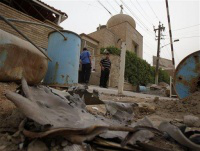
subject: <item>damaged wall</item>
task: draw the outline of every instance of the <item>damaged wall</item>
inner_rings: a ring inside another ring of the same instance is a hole
[[[54,30],[45,27],[28,24],[16,23],[11,23],[14,25],[21,31],[37,45],[40,47],[47,48],[48,40],[48,33]],[[7,18],[11,18],[23,20],[36,22],[41,23],[45,23],[58,29],[62,29],[62,27],[58,26],[55,24],[49,21],[42,22],[28,15],[21,12],[6,5],[0,2],[0,14],[5,17]],[[23,39],[20,35],[4,22],[0,20],[0,29],[15,35]]]

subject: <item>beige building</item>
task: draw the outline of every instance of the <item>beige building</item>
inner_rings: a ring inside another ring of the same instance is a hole
[[[82,39],[82,48],[87,47],[90,51],[92,55],[93,63],[93,70],[94,70],[91,76],[90,84],[98,85],[99,84],[100,72],[99,61],[101,60],[102,56],[101,54],[100,56],[100,49],[109,46],[114,46],[120,49],[121,49],[121,44],[123,41],[126,42],[126,46],[128,51],[130,51],[135,52],[138,57],[143,58],[143,37],[136,29],[136,25],[135,21],[131,16],[121,13],[114,16],[113,16],[108,20],[107,25],[105,25],[97,27],[97,31],[91,33],[87,35],[86,34],[82,34],[80,35]],[[118,83],[119,73],[119,57],[117,56],[111,56],[112,68],[110,76],[109,85],[109,86],[113,87],[117,87]]]
[[[68,17],[67,14],[48,5],[40,0],[2,0],[4,1],[0,1],[0,13],[3,17],[15,19],[19,20],[32,21],[30,22],[44,23],[53,27],[59,30],[63,28],[58,25],[62,22]],[[14,25],[22,32],[32,41],[38,46],[43,48],[47,48],[48,40],[48,34],[53,30],[42,26],[38,26],[36,25],[13,22],[11,23]],[[3,21],[1,19],[0,21],[0,29],[17,36],[23,39],[21,35],[20,35]]]

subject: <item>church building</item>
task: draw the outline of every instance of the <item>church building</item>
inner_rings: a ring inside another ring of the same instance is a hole
[[[93,55],[100,54],[100,48],[110,46],[114,46],[120,48],[121,46],[122,41],[126,42],[127,50],[135,52],[138,57],[143,58],[143,37],[136,29],[136,24],[134,19],[130,16],[122,13],[122,10],[121,13],[113,16],[107,21],[107,25],[102,25],[96,28],[98,30],[87,35],[85,34],[81,34],[82,40],[83,40],[82,47],[89,47],[87,48],[93,51],[91,52],[95,54]]]
[[[138,57],[142,59],[143,57],[143,37],[136,29],[136,25],[135,21],[131,16],[124,14],[123,13],[121,9],[121,13],[113,16],[108,20],[106,25],[100,25],[95,32],[93,32],[89,34],[80,34],[80,35],[82,39],[82,44],[81,48],[85,47],[91,52],[92,56],[92,64],[93,72],[91,76],[92,84],[98,85],[98,83],[95,83],[100,75],[100,73],[99,62],[102,57],[100,54],[100,49],[103,48],[110,46],[114,46],[120,49],[121,49],[121,46],[122,42],[126,42],[126,46],[128,51],[131,51],[135,53]],[[116,87],[118,82],[118,76],[117,72],[119,71],[119,57],[117,60],[116,57],[111,57],[111,62],[115,62],[115,66],[112,66],[111,77],[112,76],[116,76],[111,78],[109,86],[114,87]]]

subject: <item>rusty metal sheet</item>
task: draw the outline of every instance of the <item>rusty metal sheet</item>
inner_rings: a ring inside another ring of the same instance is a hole
[[[40,82],[44,77],[46,73],[48,61],[47,60],[43,54],[28,42],[19,38],[0,29],[0,81],[19,81],[24,77],[25,77],[28,83],[31,84],[36,84]]]
[[[200,91],[200,51],[197,51],[189,55],[180,62],[176,69],[174,76],[174,84],[175,90],[177,94],[180,99],[183,99],[193,94],[194,92],[199,91]]]

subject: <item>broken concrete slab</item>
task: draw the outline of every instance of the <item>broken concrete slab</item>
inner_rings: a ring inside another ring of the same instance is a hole
[[[138,105],[135,103],[124,103],[109,101],[104,101],[107,112],[107,114],[111,115],[111,117],[122,122],[122,121],[125,122],[131,122],[133,120],[134,116],[134,110],[133,108]]]
[[[44,142],[37,140],[33,140],[28,146],[27,151],[48,151],[49,150]]]
[[[71,94],[75,94],[73,93],[78,94],[82,99],[83,97],[86,105],[91,105],[104,104],[103,102],[99,97],[99,92],[97,90],[93,89],[91,93],[88,89],[88,87],[84,86],[80,86],[76,87],[73,89],[68,90],[68,92]]]
[[[182,144],[182,145],[187,147],[194,151],[199,151],[200,149],[200,145],[196,144],[190,140],[183,134],[179,128],[173,125],[168,122],[162,122],[159,127],[159,131],[160,130],[167,133],[168,134],[175,140],[179,143]]]
[[[200,126],[200,122],[199,117],[198,117],[191,115],[188,115],[184,116],[183,120],[184,124],[185,124],[190,127],[199,127]]]
[[[140,112],[153,113],[156,111],[156,107],[152,104],[146,103],[142,102],[144,103],[138,103],[139,110]]]
[[[108,139],[117,138],[123,140],[129,132],[134,133],[145,129],[159,133],[157,129],[150,127],[145,126],[127,127],[125,126],[126,124],[113,119],[108,119],[102,116],[95,116],[89,113],[85,110],[84,101],[80,98],[76,96],[71,96],[67,98],[62,97],[58,94],[53,93],[49,88],[42,86],[35,86],[29,87],[24,78],[22,81],[22,91],[24,96],[9,91],[6,95],[27,117],[33,120],[33,126],[37,127],[34,131],[26,125],[30,123],[25,123],[23,133],[26,137],[31,138],[37,138],[56,137],[61,136],[65,138],[69,141],[77,144],[81,144],[86,141],[90,141],[97,136],[104,138],[110,138]],[[45,129],[41,129],[41,127],[48,127]],[[132,144],[134,142],[128,142]],[[38,124],[42,126],[37,126]]]

